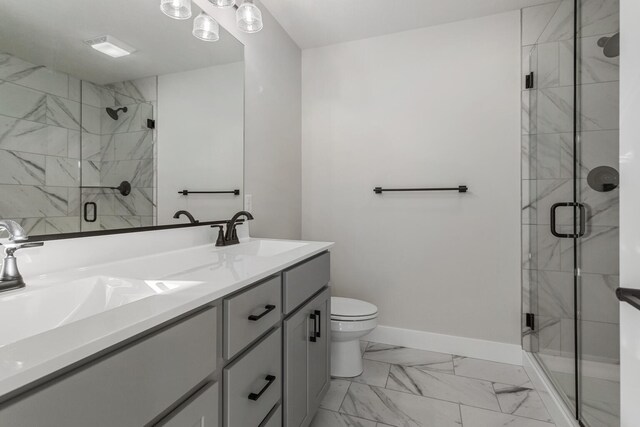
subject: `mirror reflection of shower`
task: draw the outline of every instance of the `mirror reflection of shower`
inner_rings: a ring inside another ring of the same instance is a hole
[[[609,58],[614,58],[620,56],[620,34],[619,32],[610,37],[603,37],[599,39],[597,43],[599,47],[603,47],[604,55]]]
[[[124,114],[125,113],[129,110],[128,109],[127,107],[123,107],[115,109],[108,107],[106,109],[107,114],[112,118],[112,119],[117,121],[119,117],[118,114],[121,110]]]

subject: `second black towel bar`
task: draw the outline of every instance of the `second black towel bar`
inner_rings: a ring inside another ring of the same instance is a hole
[[[190,194],[229,194],[240,195],[240,190],[238,189],[234,189],[236,190],[222,191],[200,191],[182,190],[177,193],[182,195],[186,196]]]
[[[375,187],[373,191],[377,194],[380,194],[384,192],[403,192],[426,191],[457,191],[461,193],[465,193],[468,191],[468,187],[466,185],[462,185],[457,187],[437,188],[398,188],[390,189],[379,187]]]

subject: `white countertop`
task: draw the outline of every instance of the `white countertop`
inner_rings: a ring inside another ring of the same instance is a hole
[[[218,248],[211,244],[44,275],[26,278],[27,288],[0,294],[0,323],[5,331],[0,334],[0,397],[74,363],[201,306],[219,299],[332,247],[334,243],[252,239],[250,242]],[[75,290],[81,290],[84,284],[101,280],[126,281],[144,289],[163,289],[122,305],[122,301],[116,301],[116,307],[94,314],[86,307],[87,297],[76,297]],[[73,308],[71,315],[63,310],[56,310],[58,304]],[[77,299],[78,309],[68,300],[72,297]],[[24,327],[35,319],[36,327]],[[46,300],[51,306],[38,306]]]

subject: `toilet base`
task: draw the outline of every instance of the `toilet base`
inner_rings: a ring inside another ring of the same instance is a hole
[[[336,377],[351,378],[361,375],[363,371],[363,365],[359,339],[348,341],[333,341],[331,351],[331,376]]]

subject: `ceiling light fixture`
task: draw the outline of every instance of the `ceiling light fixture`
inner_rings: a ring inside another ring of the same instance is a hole
[[[209,0],[210,3],[219,8],[228,8],[232,7],[236,4],[236,0]]]
[[[193,26],[193,30],[192,34],[197,38],[204,41],[213,42],[219,40],[219,25],[217,21],[203,11],[194,19]]]
[[[168,16],[174,19],[183,20],[188,19],[192,16],[191,7],[191,0],[161,0],[160,8],[163,13]]]
[[[253,2],[253,0],[244,0],[242,4],[238,8],[236,12],[236,21],[239,29],[244,32],[249,33],[255,33],[260,31],[263,27],[262,15],[260,10]]]
[[[85,40],[85,42],[94,49],[113,58],[117,58],[128,55],[136,51],[134,48],[109,35],[105,35],[89,40]]]

